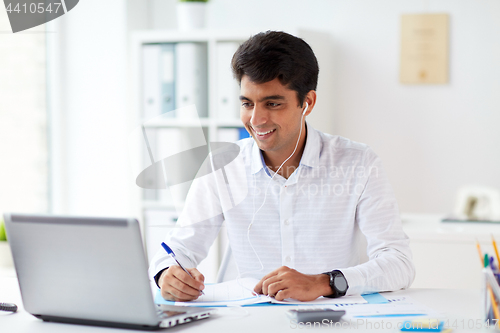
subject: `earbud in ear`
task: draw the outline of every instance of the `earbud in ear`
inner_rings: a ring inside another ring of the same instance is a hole
[[[304,110],[302,115],[306,115],[305,114],[307,111],[308,107],[308,103],[306,101],[306,106]]]

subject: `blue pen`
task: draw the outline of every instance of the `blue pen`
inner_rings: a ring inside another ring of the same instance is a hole
[[[490,262],[490,266],[493,271],[497,270],[496,269],[494,265],[494,258],[492,255],[489,260]]]
[[[173,258],[180,267],[182,269],[192,278],[194,279],[194,278],[180,263],[177,259],[176,260],[175,254],[171,248],[163,242],[161,244],[162,246],[165,250],[170,256],[172,258]],[[203,291],[200,291],[201,294],[204,295]]]

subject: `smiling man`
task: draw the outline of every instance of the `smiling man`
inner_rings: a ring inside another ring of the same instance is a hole
[[[305,123],[302,116],[304,109],[302,103],[307,103],[308,107],[303,116],[309,114],[313,108],[316,100],[316,95],[314,90],[309,91],[303,98],[303,102],[299,104],[297,93],[283,85],[278,78],[262,83],[253,82],[247,75],[243,75],[240,82],[241,90],[240,100],[242,101],[241,114],[241,119],[247,130],[251,134],[262,153],[266,166],[275,172],[280,165],[286,160],[279,173],[286,179],[299,164],[305,144],[306,136]],[[297,151],[291,155],[297,145]]]
[[[306,301],[322,296],[339,297],[343,295],[396,290],[410,287],[415,275],[408,239],[402,230],[397,204],[379,158],[367,145],[317,131],[304,120],[313,110],[317,99],[316,90],[319,69],[315,55],[307,43],[301,39],[282,32],[267,32],[255,35],[239,47],[232,60],[233,74],[240,84],[241,120],[252,137],[239,141],[241,165],[235,172],[240,175],[237,184],[243,184],[249,191],[241,202],[228,208],[224,203],[225,187],[219,185],[210,177],[203,177],[193,183],[177,228],[167,235],[166,242],[189,267],[190,276],[160,251],[153,260],[150,273],[160,288],[165,299],[183,301],[196,299],[204,287],[203,276],[195,267],[205,257],[225,220],[231,248],[240,277],[250,276],[260,280],[254,290],[280,300],[291,298]],[[368,261],[362,264],[358,238],[366,237]],[[199,219],[200,212],[206,214],[206,219]]]

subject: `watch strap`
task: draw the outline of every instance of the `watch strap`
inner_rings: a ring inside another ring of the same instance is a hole
[[[337,298],[345,295],[349,287],[346,279],[342,272],[338,270],[334,270],[330,272],[326,272],[322,273],[325,274],[329,276],[329,283],[332,290],[332,294],[324,296],[324,297],[331,298]],[[345,281],[346,287],[344,291],[342,292],[337,289],[335,285],[335,278],[340,275]]]

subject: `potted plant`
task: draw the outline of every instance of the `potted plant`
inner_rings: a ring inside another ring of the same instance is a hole
[[[0,220],[0,268],[5,267],[13,267],[13,263],[11,251],[9,245],[7,241],[7,237],[5,229],[5,225],[3,220]]]
[[[205,27],[206,19],[206,4],[209,0],[179,0],[179,3],[177,5],[177,14],[178,24],[179,30],[186,31],[192,30],[201,29]]]

